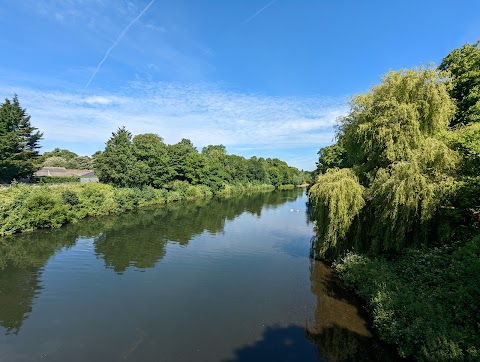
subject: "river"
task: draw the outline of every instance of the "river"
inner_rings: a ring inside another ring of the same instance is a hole
[[[326,265],[309,259],[309,242],[315,231],[307,216],[305,190],[291,190],[183,203],[83,221],[55,230],[42,230],[0,239],[0,361],[301,361],[394,360],[372,335],[357,303],[341,286]]]

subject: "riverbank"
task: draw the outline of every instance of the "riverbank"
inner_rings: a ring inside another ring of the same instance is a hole
[[[173,182],[169,189],[155,189],[151,187],[137,188],[119,188],[100,183],[70,184],[35,186],[20,184],[14,184],[9,188],[0,190],[0,236],[13,234],[43,228],[57,228],[68,223],[76,222],[87,217],[114,214],[147,206],[160,205],[183,200],[194,200],[212,197],[214,194],[210,188],[204,185],[191,185],[185,182]],[[265,185],[249,184],[245,185],[226,185],[214,195],[225,197],[245,192],[254,192],[271,191],[276,188],[271,185]]]
[[[365,301],[367,310],[373,318],[373,324],[382,340],[397,346],[399,354],[403,357],[412,357],[418,360],[437,361],[455,360],[472,361],[480,359],[480,313],[478,301],[480,300],[480,235],[469,240],[431,249],[410,249],[395,258],[371,257],[350,253],[333,265],[345,284],[351,288]]]

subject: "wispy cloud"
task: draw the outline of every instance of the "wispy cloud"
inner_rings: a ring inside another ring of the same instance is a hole
[[[234,92],[207,84],[161,83],[145,83],[137,82],[121,92],[104,92],[87,95],[81,93],[50,91],[14,87],[21,103],[32,117],[32,124],[43,132],[45,140],[49,145],[57,142],[72,143],[72,150],[82,154],[81,147],[88,145],[89,150],[95,146],[96,150],[104,148],[104,143],[118,127],[125,126],[134,134],[145,133],[155,133],[163,137],[167,143],[172,144],[183,138],[188,138],[199,148],[211,144],[223,144],[229,149],[249,157],[262,150],[272,156],[291,153],[293,162],[299,162],[299,155],[293,156],[297,149],[318,148],[333,142],[335,119],[346,112],[345,99],[322,97],[275,97]],[[302,158],[302,164],[292,164],[305,169],[313,169],[316,156],[315,150],[310,156]],[[11,87],[0,85],[0,97],[11,97]]]
[[[135,24],[150,7],[156,0],[151,0],[149,4],[141,11],[139,15],[132,20],[124,29],[107,51],[104,57],[97,66],[93,74],[85,86],[85,88],[87,88],[93,80],[103,63],[105,62],[113,48],[115,47],[127,32],[133,24]]]
[[[255,13],[249,17],[249,18],[245,20],[243,24],[245,24],[249,22],[256,17],[263,11],[274,3],[276,2],[276,0],[272,0],[272,1],[263,7]]]

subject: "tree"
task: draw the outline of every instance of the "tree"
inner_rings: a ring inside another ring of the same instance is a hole
[[[148,170],[146,174],[147,178],[147,184],[158,188],[172,181],[176,172],[170,164],[170,157],[168,153],[168,149],[162,138],[155,134],[141,134],[133,137],[133,151],[137,160],[148,166]]]
[[[451,82],[450,95],[456,102],[457,110],[455,118],[452,121],[452,125],[456,125],[461,124],[466,125],[480,121],[480,40],[473,44],[466,44],[462,47],[454,50],[444,58],[438,69],[444,70],[449,72],[451,76]]]
[[[343,146],[337,143],[330,146],[324,147],[320,149],[318,153],[319,159],[317,163],[317,174],[323,174],[330,168],[343,168],[348,167],[346,150]]]
[[[364,247],[373,252],[397,251],[408,245],[426,243],[439,227],[435,223],[437,215],[441,212],[440,205],[448,205],[448,197],[455,184],[454,176],[459,159],[458,154],[447,146],[445,137],[455,109],[454,104],[447,91],[445,74],[433,68],[420,68],[389,73],[382,78],[382,83],[367,93],[353,97],[349,114],[341,119],[337,137],[341,146],[345,146],[347,160],[352,167],[328,172],[318,177],[317,183],[309,192],[315,214],[321,242],[317,251],[324,255],[341,245],[340,249]],[[328,151],[335,156],[335,148],[331,147]]]
[[[453,116],[455,107],[447,91],[447,87],[444,81],[446,75],[433,68],[422,68],[417,69],[403,70],[396,72],[390,72],[382,77],[382,83],[374,88],[368,93],[355,96],[351,102],[351,109],[348,115],[340,119],[340,126],[338,135],[339,141],[346,149],[348,157],[348,161],[355,165],[363,167],[366,172],[374,171],[380,167],[386,167],[394,162],[411,159],[414,149],[418,148],[427,137],[436,137],[441,133],[446,130]]]
[[[174,178],[178,180],[183,181],[187,180],[186,174],[190,172],[190,167],[187,160],[189,156],[189,154],[194,153],[198,154],[198,153],[192,142],[188,139],[183,138],[181,141],[176,144],[168,146],[168,150],[170,158],[170,164],[174,171]]]
[[[71,151],[65,149],[55,148],[54,150],[47,152],[46,152],[41,156],[42,160],[52,157],[60,157],[66,160],[70,160],[75,158],[79,156],[75,153]]]
[[[9,182],[16,178],[26,178],[31,176],[38,168],[36,162],[38,156],[39,142],[42,138],[43,134],[30,124],[30,117],[20,105],[16,94],[11,102],[7,97],[4,102],[0,107],[0,181]]]
[[[108,183],[116,186],[125,187],[132,187],[144,185],[148,183],[148,165],[143,161],[138,161],[134,153],[132,142],[132,134],[123,127],[112,133],[111,137],[106,143],[106,147],[103,153],[96,156],[94,160],[94,168],[101,182]]]

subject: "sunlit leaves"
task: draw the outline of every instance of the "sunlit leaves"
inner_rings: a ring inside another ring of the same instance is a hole
[[[421,68],[387,73],[382,79],[382,84],[375,87],[368,93],[358,95],[352,99],[350,113],[340,120],[339,137],[345,146],[349,155],[356,164],[365,164],[368,170],[378,167],[384,167],[393,162],[410,159],[413,154],[413,150],[419,147],[426,137],[433,137],[445,130],[454,113],[454,105],[448,94],[446,86],[442,80],[443,75],[431,68]]]
[[[430,67],[387,73],[382,79],[382,83],[372,88],[370,92],[355,96],[351,103],[350,114],[340,119],[338,134],[339,143],[327,151],[333,151],[340,146],[346,150],[346,161],[331,152],[325,152],[321,154],[335,156],[333,162],[351,163],[352,169],[334,169],[319,177],[310,192],[310,199],[313,205],[319,239],[324,242],[320,246],[320,255],[340,243],[343,249],[354,248],[360,245],[373,252],[397,251],[408,245],[427,242],[434,218],[448,196],[454,188],[454,176],[460,161],[459,154],[447,146],[449,123],[454,114],[455,107],[448,93],[444,74]],[[362,220],[355,224],[354,219]]]
[[[309,197],[314,206],[313,209],[313,214],[316,221],[317,231],[319,236],[323,242],[321,246],[320,254],[323,254],[329,248],[335,247],[338,241],[344,239],[354,219],[358,215],[365,204],[363,196],[364,192],[364,188],[358,181],[357,177],[351,169],[330,169],[324,174],[318,176],[317,182],[309,191]]]

